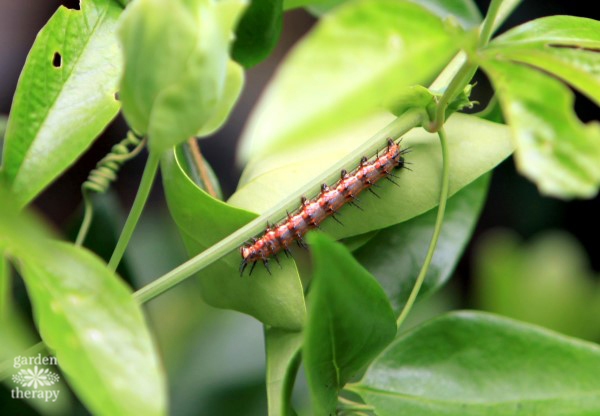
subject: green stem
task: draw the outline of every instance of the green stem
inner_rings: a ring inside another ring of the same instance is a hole
[[[115,271],[125,251],[127,245],[133,233],[149,194],[158,168],[159,158],[154,152],[149,152],[149,154],[136,196],[121,234],[108,264],[109,269]]]
[[[134,293],[134,297],[141,303],[145,302],[157,296],[176,285],[237,248],[245,242],[250,237],[257,234],[264,229],[265,222],[274,218],[282,218],[286,210],[294,208],[300,196],[316,194],[323,179],[331,182],[338,177],[340,170],[358,162],[363,155],[372,154],[384,143],[386,138],[397,138],[422,123],[422,110],[413,110],[402,115],[396,119],[327,170],[317,175],[302,187],[291,193],[284,199],[269,210],[243,227],[191,259]]]
[[[443,128],[438,131],[438,135],[440,139],[442,154],[442,183],[440,191],[439,203],[434,231],[424,262],[407,301],[397,320],[397,326],[399,329],[411,309],[415,301],[426,275],[433,256],[438,239],[441,231],[449,188],[449,167],[447,143],[445,132]]]
[[[499,11],[500,7],[504,0],[492,0],[488,9],[483,25],[481,29],[478,43],[478,47],[484,47],[488,43],[495,28],[495,21]]]
[[[429,124],[427,130],[431,132],[437,132],[441,130],[445,122],[445,112],[448,105],[466,86],[473,76],[477,68],[477,66],[466,60],[453,78],[437,104],[435,118],[433,123]]]
[[[81,246],[86,238],[91,223],[93,210],[90,198],[90,196],[87,191],[83,190],[82,194],[84,206],[84,214],[82,222],[74,245]]]

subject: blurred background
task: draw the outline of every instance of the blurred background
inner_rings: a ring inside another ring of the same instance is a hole
[[[450,309],[474,307],[546,326],[560,332],[600,342],[600,312],[598,222],[593,220],[600,211],[600,200],[564,201],[542,197],[531,183],[516,173],[512,160],[506,160],[494,173],[487,201],[473,237],[449,284],[440,292],[420,303],[411,317],[410,326]],[[264,351],[261,325],[253,319],[234,312],[216,310],[203,304],[191,279],[148,305],[149,319],[157,338],[169,379],[172,415],[266,415],[266,400],[264,388]],[[235,164],[236,143],[250,112],[266,84],[287,52],[315,23],[315,18],[302,9],[285,13],[282,35],[275,50],[269,58],[247,72],[244,91],[226,126],[214,136],[201,142],[202,152],[218,177],[226,199],[234,190],[242,168]],[[183,262],[187,258],[162,196],[161,181],[157,180],[120,271],[133,287],[139,287]],[[35,36],[59,5],[78,9],[78,1],[0,0],[0,114],[8,114],[19,74]],[[35,200],[34,206],[57,230],[73,238],[81,213],[81,185],[93,167],[128,130],[122,118],[118,116],[84,156]],[[144,157],[139,157],[124,165],[111,192],[97,199],[97,217],[90,234],[104,237],[89,239],[89,247],[103,256],[109,256],[125,215],[133,200],[144,165]],[[567,2],[559,0],[524,1],[502,27],[501,31],[537,17],[560,14],[597,18],[587,2]],[[8,389],[3,385],[0,389],[0,409],[2,414],[88,414],[84,407],[66,392],[60,404],[44,405],[32,400],[12,400]],[[15,297],[23,312],[24,338],[34,336],[30,309],[24,287],[18,279],[14,279]],[[584,122],[598,118],[598,108],[584,97],[576,94],[576,112]],[[483,103],[473,111],[480,111],[490,98],[491,91],[486,78],[479,74],[472,98]],[[306,391],[300,381],[294,395],[300,412],[306,402]],[[486,11],[489,0],[479,0],[480,10]]]

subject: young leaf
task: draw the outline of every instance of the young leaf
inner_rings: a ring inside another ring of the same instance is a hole
[[[598,414],[600,410],[600,349],[598,345],[567,337],[535,326],[480,312],[464,311],[451,313],[422,325],[395,340],[372,364],[361,381],[350,388],[357,393],[381,416],[394,415],[400,413],[426,415],[456,415],[563,414]]]
[[[275,147],[311,141],[318,135],[380,110],[393,102],[405,86],[425,83],[448,61],[457,50],[463,37],[454,31],[451,35],[441,20],[417,4],[393,0],[361,0],[347,3],[333,10],[326,19],[322,19],[288,56],[254,112],[242,138],[240,155],[244,161],[252,158],[253,163],[260,163],[258,156]]]
[[[4,144],[2,172],[14,191],[19,205],[25,205],[76,160],[86,149],[117,113],[119,105],[114,96],[116,91],[121,68],[121,56],[115,34],[116,22],[122,9],[112,0],[83,0],[81,4],[81,10],[72,10],[61,6],[39,33],[27,59],[19,80],[13,101]]]
[[[142,414],[159,415],[166,413],[166,394],[163,375],[154,346],[142,315],[140,307],[133,299],[130,289],[97,257],[85,249],[47,238],[42,230],[42,225],[32,219],[16,215],[13,209],[2,205],[0,212],[0,233],[12,255],[19,260],[19,269],[24,279],[33,309],[37,326],[44,343],[56,356],[59,365],[79,397],[93,414],[120,415]]]
[[[232,58],[247,68],[254,66],[268,56],[275,46],[280,35],[282,24],[282,0],[253,0],[241,19],[236,30],[236,38],[233,44],[232,51]]]
[[[131,4],[124,13],[120,28],[120,36],[124,51],[125,67],[120,93],[125,117],[134,130],[149,137],[148,143],[151,150],[159,152],[185,140],[211,125],[210,130],[215,130],[214,122],[224,120],[223,111],[229,109],[237,97],[240,83],[238,74],[231,77],[232,72],[227,70],[229,59],[229,43],[234,26],[245,5],[244,0],[236,0],[216,2],[207,0],[183,1],[140,0]]]
[[[517,27],[505,33],[492,41],[486,54],[496,59],[511,60],[530,64],[560,77],[578,89],[600,105],[600,52],[600,22],[591,19],[569,16],[550,16],[532,21]]]
[[[306,328],[303,348],[304,366],[315,415],[329,415],[334,413],[339,390],[364,366],[374,357],[393,339],[396,332],[395,317],[382,289],[368,272],[360,266],[345,247],[318,233],[311,233],[308,238],[313,260],[314,269],[309,298],[308,320]]]
[[[302,344],[303,336],[302,332],[290,332],[275,328],[265,328],[266,374],[267,395],[268,401],[269,416],[292,416],[292,412],[290,400],[297,369],[300,363],[300,349]]]
[[[536,184],[544,194],[565,198],[578,197],[591,197],[595,195],[600,184],[600,127],[597,123],[583,124],[576,116],[573,110],[573,95],[564,84],[532,68],[519,64],[493,60],[489,60],[482,64],[496,89],[501,103],[504,115],[511,128],[516,145],[516,159],[518,169]]]
[[[380,196],[381,200],[367,193],[359,200],[362,211],[351,206],[344,206],[341,211],[343,226],[333,221],[325,221],[322,225],[323,231],[337,239],[344,238],[391,226],[415,217],[435,207],[439,200],[441,157],[438,137],[421,129],[414,129],[403,137],[402,146],[412,150],[406,156],[410,169],[396,172],[398,178],[394,178],[398,185],[384,181],[376,191]],[[262,160],[262,164],[250,169],[242,180],[246,182],[228,201],[232,205],[259,213],[264,212],[284,198],[301,183],[307,182],[324,171],[334,162],[340,159],[393,118],[388,113],[350,124],[332,135],[325,136],[303,146],[297,145],[272,154]],[[512,152],[512,145],[507,127],[471,116],[455,113],[445,125],[450,157],[450,194],[452,195],[497,165]],[[333,179],[322,176],[323,183]],[[344,168],[353,169],[356,164]],[[337,172],[333,180],[339,179]]]
[[[396,315],[400,313],[407,300],[423,262],[433,233],[438,208],[433,209],[408,221],[381,230],[371,242],[353,253],[355,257],[379,282],[389,298]],[[464,248],[469,240],[486,196],[490,175],[484,175],[462,189],[448,200],[443,224],[435,252],[419,294],[419,298],[426,296],[437,290],[450,278]]]
[[[213,306],[237,310],[251,315],[268,325],[294,330],[302,329],[305,313],[303,289],[293,262],[285,258],[281,259],[282,269],[271,262],[271,276],[260,263],[249,277],[247,268],[244,276],[240,277],[239,267],[241,258],[236,250],[198,273],[202,295],[206,302]],[[253,213],[235,208],[211,197],[192,182],[181,169],[173,151],[168,151],[161,161],[161,169],[166,197],[170,212],[181,234],[190,255],[198,254],[256,217]]]

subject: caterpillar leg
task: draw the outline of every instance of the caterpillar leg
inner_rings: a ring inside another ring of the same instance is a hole
[[[245,259],[244,258],[241,262],[240,267],[240,276],[243,276],[243,273],[247,265],[247,263]]]
[[[249,276],[251,275],[256,265],[256,262],[253,262],[251,267],[250,269]]]

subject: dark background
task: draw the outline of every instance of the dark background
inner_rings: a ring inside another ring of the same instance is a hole
[[[570,233],[582,244],[595,271],[600,270],[600,258],[597,243],[598,221],[594,220],[600,211],[600,199],[565,201],[540,196],[534,185],[516,173],[513,161],[509,159],[495,170],[488,198],[473,238],[457,269],[458,280],[454,281],[461,294],[460,306],[469,306],[469,299],[474,247],[479,237],[491,229],[502,227],[514,230],[525,240],[549,229],[563,229]],[[277,66],[290,48],[315,23],[315,18],[300,9],[285,14],[282,36],[275,50],[268,59],[248,71],[243,94],[225,127],[214,136],[201,142],[202,152],[219,178],[225,197],[229,196],[235,189],[241,170],[235,163],[236,143],[251,110]],[[77,8],[78,1],[0,0],[0,114],[8,114],[20,71],[37,33],[61,3],[72,8]],[[93,167],[127,131],[123,119],[119,116],[76,164],[51,185],[35,200],[34,205],[55,228],[66,229],[80,216],[81,185]],[[537,17],[560,14],[597,18],[592,12],[591,2],[558,0],[550,1],[524,1],[502,27],[501,31]],[[132,203],[144,165],[144,157],[138,157],[128,163],[121,169],[118,180],[113,186],[125,213]],[[156,213],[152,216],[168,223],[160,180],[156,180],[147,209]],[[584,122],[598,118],[598,108],[586,98],[576,93],[576,112]],[[491,93],[487,80],[478,73],[473,99],[486,103]],[[477,1],[481,10],[486,10],[489,1]],[[161,239],[162,235],[153,235],[149,238]],[[156,270],[155,277],[161,274]]]

